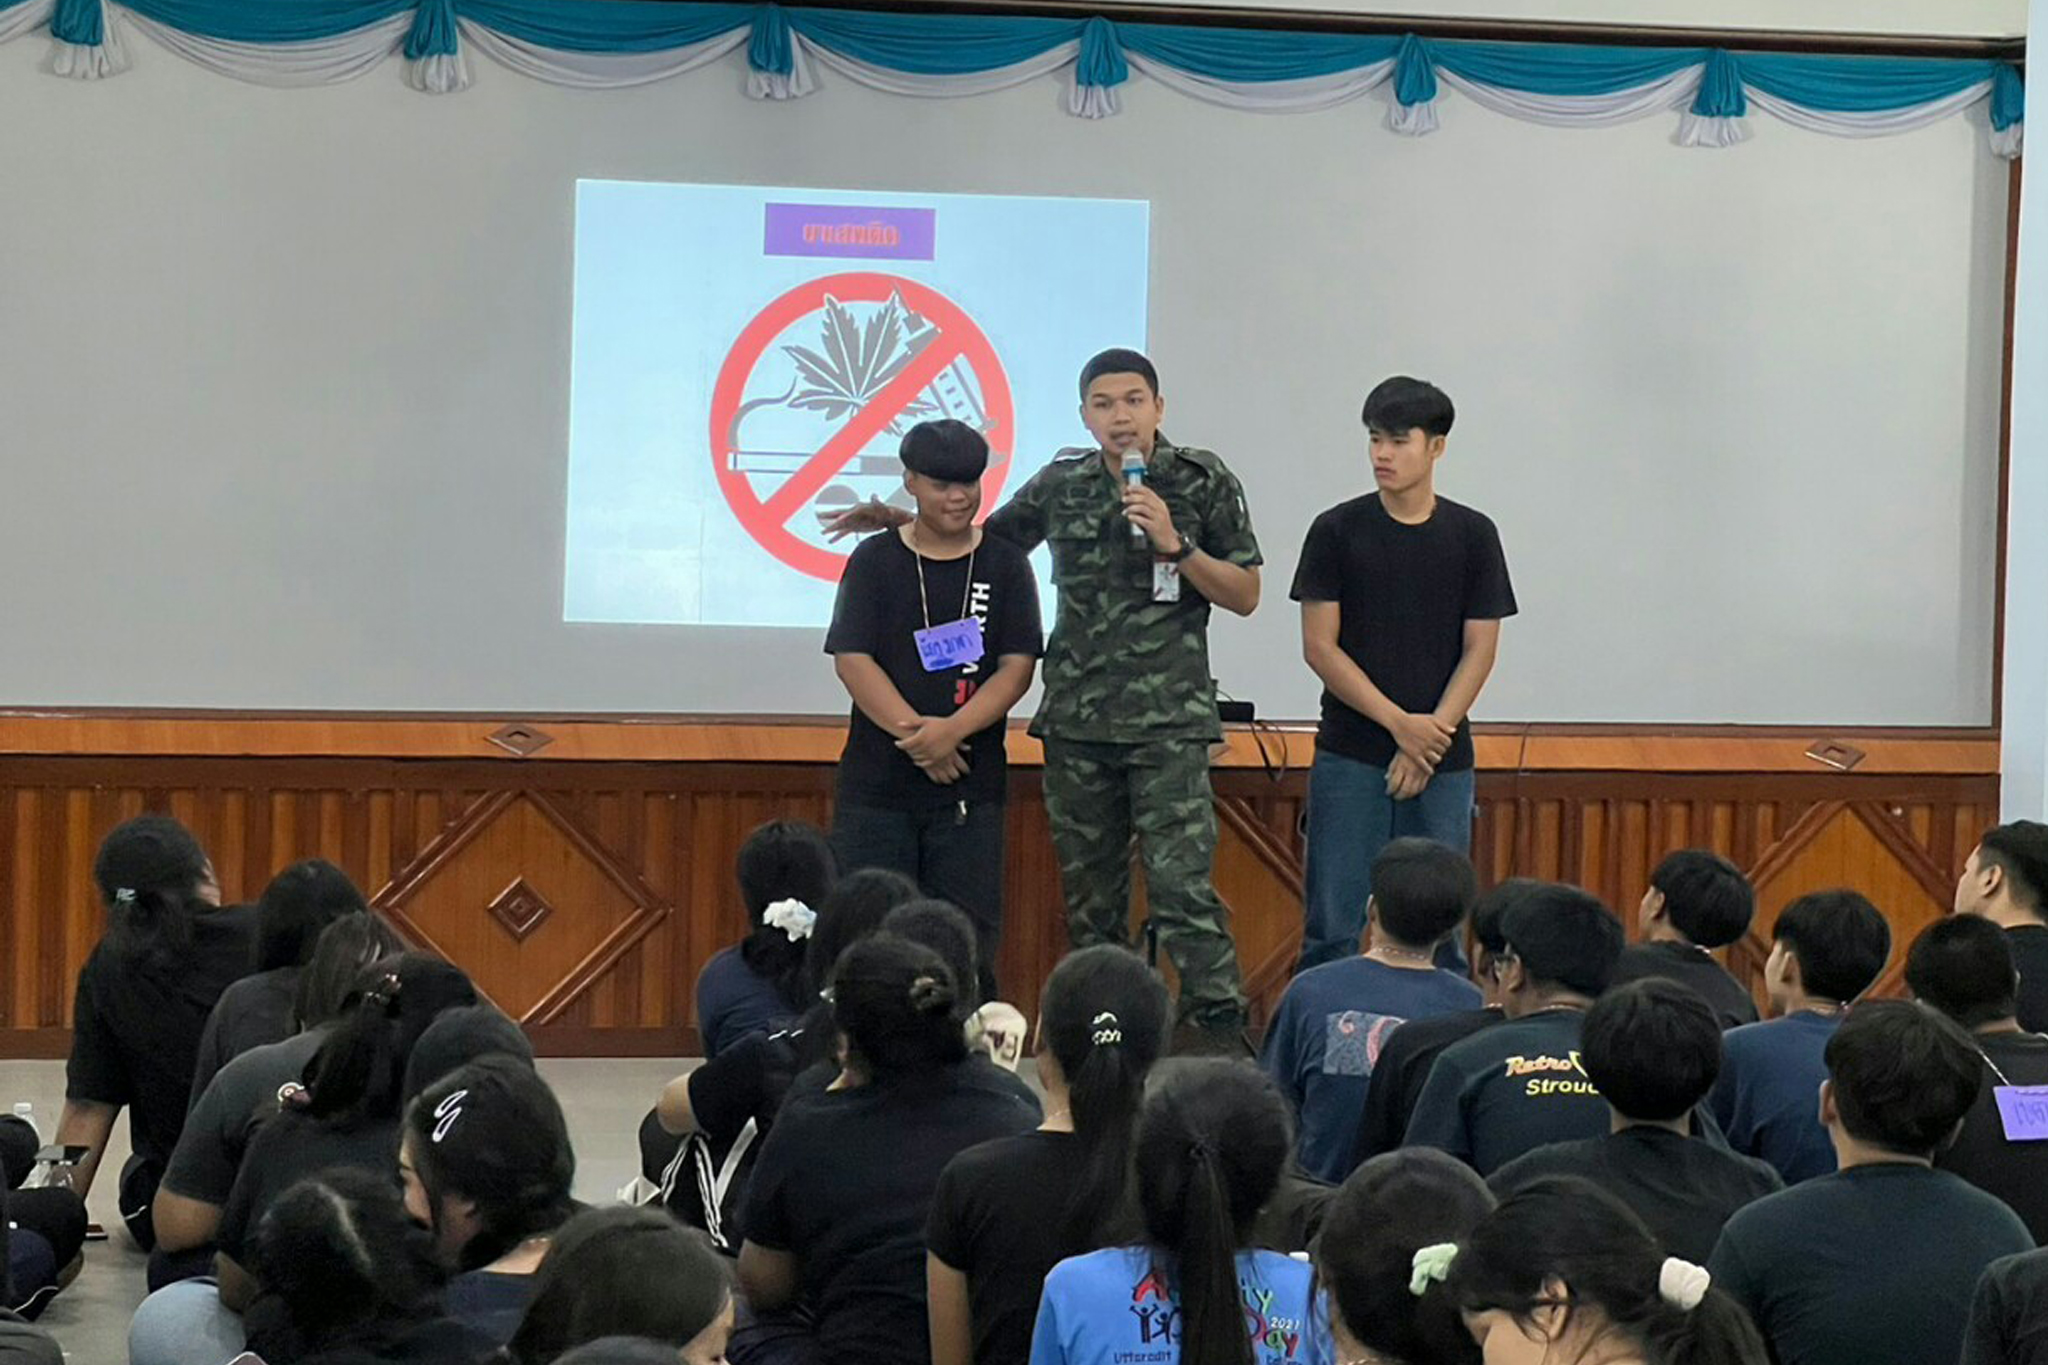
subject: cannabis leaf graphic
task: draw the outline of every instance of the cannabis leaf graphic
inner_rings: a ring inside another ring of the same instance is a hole
[[[936,330],[925,318],[905,306],[899,294],[894,294],[861,324],[846,305],[827,294],[822,322],[822,351],[791,344],[782,348],[798,369],[799,387],[788,406],[818,412],[831,422],[847,418],[886,386],[936,337]],[[898,436],[923,415],[936,410],[931,402],[919,396],[890,422],[887,432]]]

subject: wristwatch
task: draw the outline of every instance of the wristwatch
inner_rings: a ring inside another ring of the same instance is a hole
[[[1183,561],[1195,553],[1198,547],[1192,537],[1185,532],[1179,532],[1180,545],[1176,551],[1164,556],[1167,561],[1177,563]]]

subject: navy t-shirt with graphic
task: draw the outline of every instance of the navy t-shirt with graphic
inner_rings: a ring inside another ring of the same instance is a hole
[[[1032,1339],[1030,1365],[1179,1365],[1182,1325],[1179,1289],[1148,1247],[1115,1247],[1060,1261],[1047,1276]],[[1310,1265],[1278,1252],[1253,1250],[1237,1253],[1240,1292],[1255,1365],[1331,1365],[1335,1354]]]
[[[1317,966],[1301,974],[1287,988],[1267,1032],[1260,1062],[1296,1108],[1299,1119],[1298,1157],[1305,1172],[1335,1184],[1349,1173],[1373,1068],[1390,1033],[1406,1020],[1428,1018],[1478,1008],[1483,994],[1469,979],[1440,969],[1402,969],[1358,956]]]
[[[1769,1161],[1790,1185],[1835,1171],[1837,1155],[1819,1117],[1819,1088],[1828,1076],[1823,1054],[1841,1016],[1803,1010],[1780,1018],[1731,1030],[1724,1035],[1724,1062],[1706,1104],[1734,1150]]]
[[[1547,1144],[1604,1135],[1610,1130],[1609,1106],[1582,1070],[1579,1052],[1583,1010],[1560,1008],[1540,1011],[1490,1027],[1446,1049],[1434,1064],[1405,1134],[1408,1146],[1433,1146],[1469,1163],[1482,1175],[1489,1175],[1517,1157]]]

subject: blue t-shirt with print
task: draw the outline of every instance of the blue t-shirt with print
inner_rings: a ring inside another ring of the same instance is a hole
[[[1179,1365],[1182,1311],[1176,1290],[1151,1248],[1120,1246],[1061,1261],[1047,1276],[1032,1339],[1030,1365]],[[1255,1365],[1331,1365],[1333,1356],[1327,1320],[1321,1310],[1310,1265],[1273,1251],[1241,1251],[1237,1257],[1241,1297]]]
[[[1298,1158],[1305,1172],[1334,1184],[1342,1181],[1350,1171],[1372,1072],[1388,1035],[1404,1021],[1478,1009],[1484,997],[1470,980],[1442,969],[1402,969],[1358,956],[1317,966],[1301,974],[1288,986],[1266,1034],[1260,1063],[1298,1111]]]

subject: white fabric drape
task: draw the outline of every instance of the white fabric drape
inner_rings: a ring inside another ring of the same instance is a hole
[[[294,43],[263,45],[230,41],[188,33],[168,26],[119,5],[106,6],[107,31],[110,42],[117,27],[130,26],[160,46],[208,70],[248,82],[275,87],[299,87],[337,83],[359,77],[399,52],[413,21],[411,14],[400,14],[359,30],[326,38]]]
[[[1745,85],[1745,94],[1753,109],[1764,111],[1792,125],[1837,136],[1871,137],[1918,129],[1954,115],[1989,96],[1992,82],[1986,80],[1939,100],[1895,110],[1864,112],[1837,112],[1806,108]]]
[[[1485,108],[1519,119],[1558,126],[1588,127],[1618,124],[1688,106],[1696,95],[1702,74],[1700,67],[1691,67],[1643,85],[1602,95],[1562,96],[1516,91],[1467,79],[1450,71],[1438,70],[1438,80]]]
[[[555,84],[586,89],[616,88],[654,82],[679,75],[720,60],[746,44],[750,34],[744,27],[689,46],[642,53],[587,53],[548,48],[503,35],[464,18],[459,21],[460,41],[465,49],[473,47],[514,72]]]
[[[0,12],[0,43],[23,35],[47,24],[54,10],[54,0],[29,0]]]
[[[1187,96],[1222,107],[1254,112],[1301,112],[1333,108],[1364,96],[1384,85],[1393,73],[1395,62],[1389,59],[1356,69],[1324,76],[1272,82],[1226,82],[1188,72],[1135,53],[1126,53],[1130,66],[1150,79]]]

